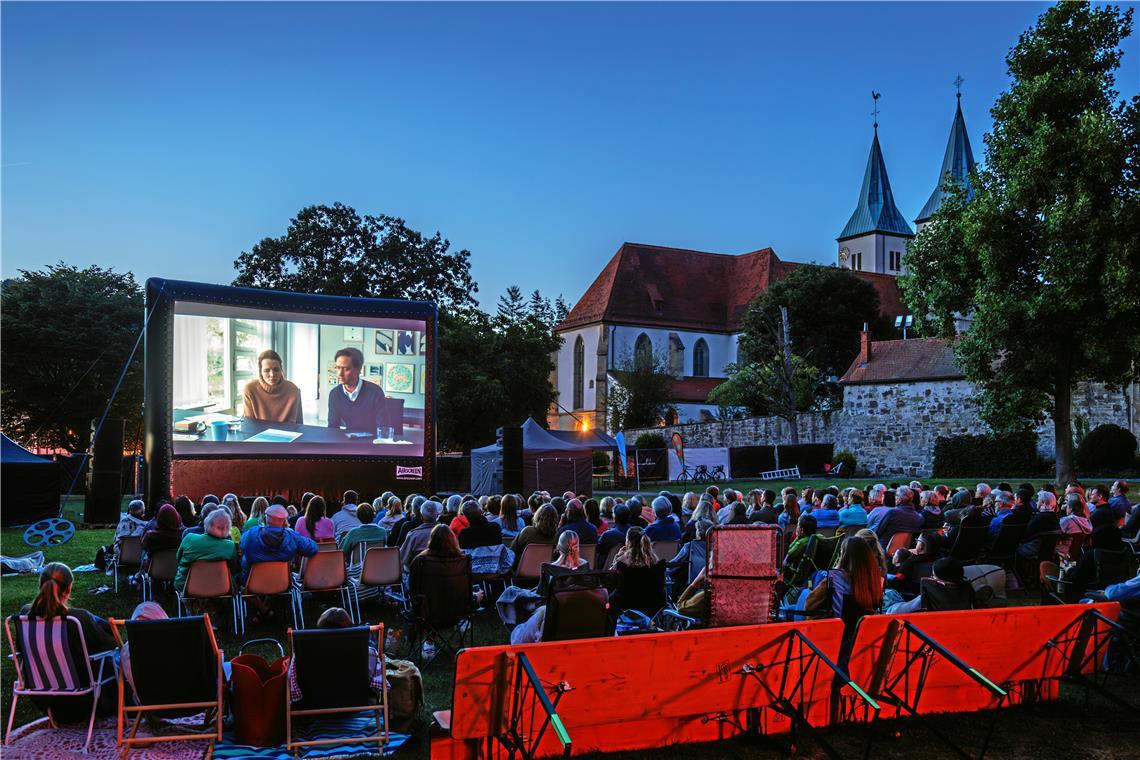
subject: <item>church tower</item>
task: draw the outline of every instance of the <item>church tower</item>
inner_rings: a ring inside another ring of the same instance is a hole
[[[967,201],[973,197],[973,192],[969,182],[969,173],[975,167],[975,163],[961,108],[961,97],[960,86],[963,81],[960,76],[954,81],[959,89],[957,96],[957,106],[943,160],[937,186],[915,220],[917,229],[921,231],[941,206],[945,195],[943,185],[947,175],[966,190]]]
[[[903,260],[908,242],[915,234],[895,204],[877,133],[878,93],[872,93],[875,104],[874,135],[856,208],[837,240],[839,249],[839,265],[853,270],[897,275],[903,272]]]

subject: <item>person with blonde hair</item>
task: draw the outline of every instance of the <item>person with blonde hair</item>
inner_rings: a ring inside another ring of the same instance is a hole
[[[270,505],[269,500],[263,496],[257,496],[252,502],[250,514],[241,527],[243,534],[254,527],[264,525],[265,523],[265,513]]]
[[[390,534],[395,530],[397,525],[406,518],[403,501],[397,495],[391,495],[386,500],[382,497],[377,497],[372,504],[378,516],[376,524],[385,529]]]
[[[554,577],[581,571],[589,570],[588,562],[580,556],[580,538],[574,530],[565,530],[558,536],[557,551],[558,557],[551,563],[544,563],[541,568],[539,585],[537,595],[540,600],[545,597],[545,591]],[[513,629],[511,635],[511,644],[530,643],[540,641],[545,620],[546,606],[542,605],[524,622]],[[549,508],[554,511],[548,504],[543,509]]]
[[[86,610],[69,605],[73,590],[74,577],[68,565],[58,562],[52,562],[45,565],[39,574],[39,589],[33,601],[21,607],[20,614],[42,620],[49,620],[59,617],[72,617],[78,620],[90,653],[95,653],[115,649],[117,645],[108,621]]]

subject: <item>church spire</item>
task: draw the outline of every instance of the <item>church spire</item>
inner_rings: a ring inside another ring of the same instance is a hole
[[[910,237],[915,235],[895,204],[877,133],[878,123],[878,105],[879,93],[872,92],[875,108],[874,135],[856,208],[837,240],[841,241],[873,232],[880,232]]]
[[[965,188],[967,200],[973,197],[973,193],[969,181],[969,172],[975,167],[975,163],[961,108],[961,85],[964,80],[959,75],[954,82],[957,88],[957,106],[936,187],[916,219],[916,224],[923,224],[929,221],[941,206],[946,194],[943,191],[942,186],[947,173],[957,183]]]

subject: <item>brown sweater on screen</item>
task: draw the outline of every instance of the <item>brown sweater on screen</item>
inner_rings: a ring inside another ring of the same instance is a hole
[[[249,419],[277,422],[303,423],[302,403],[299,388],[290,381],[283,379],[277,386],[269,386],[256,377],[244,386],[243,393],[244,416]]]

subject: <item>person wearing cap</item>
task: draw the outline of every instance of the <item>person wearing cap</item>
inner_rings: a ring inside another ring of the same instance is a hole
[[[644,534],[652,541],[681,541],[681,529],[673,515],[673,507],[669,499],[663,496],[657,496],[652,503],[653,510],[656,520],[644,530]]]

